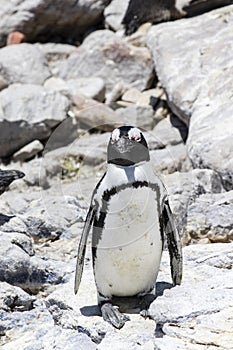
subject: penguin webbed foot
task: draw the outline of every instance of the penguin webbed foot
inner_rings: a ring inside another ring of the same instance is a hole
[[[129,321],[130,319],[129,317],[125,315],[120,312],[117,306],[113,306],[109,301],[101,306],[100,306],[103,319],[109,323],[113,326],[118,329],[120,329],[124,326],[125,322]]]
[[[145,319],[149,317],[149,310],[148,312],[151,303],[155,300],[155,295],[151,294],[145,294],[147,295],[141,296],[140,307],[140,315]]]

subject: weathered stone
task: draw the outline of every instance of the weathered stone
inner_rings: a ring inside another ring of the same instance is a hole
[[[119,119],[111,108],[103,104],[84,96],[80,95],[78,96],[74,96],[72,100],[75,106],[73,109],[73,111],[77,119],[82,125],[91,129],[97,129],[107,131],[112,131],[117,124],[119,124]]]
[[[191,165],[188,158],[186,149],[184,144],[181,143],[174,146],[167,146],[166,148],[153,150],[150,153],[153,166],[154,170],[158,173],[169,174],[173,173],[177,171],[186,171],[190,170],[191,166]]]
[[[64,269],[64,265],[60,262],[47,261],[34,255],[30,256],[27,245],[27,240],[31,239],[24,234],[10,231],[11,232],[0,232],[1,240],[2,244],[0,248],[1,252],[0,267],[0,281],[10,283],[32,291],[39,289],[46,284],[55,284],[61,282],[65,274]],[[1,229],[4,227],[1,224]]]
[[[0,31],[0,45],[5,44],[6,36],[11,32],[17,30],[25,34],[26,40],[33,41],[39,38],[46,39],[48,41],[54,37],[60,36],[64,38],[78,38],[82,34],[90,27],[100,22],[105,6],[109,4],[110,0],[101,0],[97,2],[93,0],[88,0],[76,1],[70,0],[60,1],[56,6],[48,0],[38,0],[36,3],[32,0],[24,0],[26,1],[14,3],[5,1],[0,13],[1,20]]]
[[[153,66],[150,54],[147,48],[137,48],[131,45],[127,44],[123,38],[119,38],[116,34],[108,30],[99,30],[87,36],[83,43],[65,62],[60,64],[58,75],[65,80],[75,78],[98,77],[102,78],[105,82],[107,92],[110,92],[117,83],[121,82],[126,86],[130,85],[139,89],[140,91],[150,87],[153,76]]]
[[[23,44],[15,45],[11,45],[0,49],[0,63],[1,61],[0,72],[1,76],[9,83],[38,84],[43,84],[44,81],[51,76],[47,61],[44,55],[35,45],[25,43]]]
[[[128,5],[129,0],[112,0],[110,4],[105,8],[104,12],[105,22],[107,25],[107,26],[116,31],[117,31],[122,28],[122,21]]]
[[[157,26],[150,29],[147,42],[153,54],[157,74],[167,94],[170,107],[186,124],[190,123],[187,145],[188,153],[195,167],[215,169],[221,176],[226,189],[232,189],[232,180],[233,164],[230,155],[233,151],[232,132],[233,127],[231,115],[233,111],[230,94],[232,83],[232,67],[230,54],[231,50],[225,48],[232,47],[233,36],[230,29],[233,22],[232,5],[192,19],[182,20],[175,23],[168,23]],[[212,57],[218,57],[217,61]]]
[[[126,34],[130,34],[136,31],[140,24],[146,22],[157,23],[165,21],[177,19],[188,16],[194,16],[203,12],[212,10],[212,9],[231,4],[233,2],[230,0],[179,0],[174,1],[146,0],[143,3],[139,0],[130,0],[128,7],[122,22],[125,26],[125,30]]]
[[[161,120],[148,135],[149,136],[147,139],[150,146],[150,149],[158,149],[163,148],[169,145],[176,145],[182,143],[183,143],[182,139],[178,130],[174,127],[172,125],[169,119],[165,118],[166,119]]]
[[[25,41],[25,35],[23,33],[16,31],[9,33],[7,37],[7,43],[5,44],[9,45],[13,45],[23,43],[21,42]]]
[[[16,161],[23,161],[31,158],[36,155],[43,150],[44,147],[42,143],[38,140],[35,140],[25,146],[15,153],[14,152],[13,159]]]
[[[133,105],[131,106],[126,108],[118,109],[116,110],[116,114],[119,118],[119,122],[123,124],[137,126],[142,128],[146,130],[150,130],[152,129],[154,125],[154,121],[153,117],[154,113],[153,109],[150,105],[146,106]]]
[[[158,297],[151,305],[149,311],[151,315],[157,324],[157,329],[161,328],[160,339],[156,339],[155,342],[159,349],[207,349],[210,345],[224,349],[231,349],[233,344],[232,341],[233,337],[231,324],[233,320],[233,307],[231,293],[233,272],[232,267],[233,261],[232,248],[232,244],[216,244],[212,245],[199,245],[186,247],[184,250],[184,259],[185,271],[182,285],[168,290],[164,290],[163,295]],[[228,266],[219,263],[228,258]],[[164,269],[162,268],[161,273],[163,279],[164,277]],[[173,347],[170,346],[173,339],[174,341]],[[215,258],[215,264],[211,263]],[[197,346],[192,348],[192,344]],[[178,344],[175,340],[179,340]]]
[[[44,140],[50,135],[52,129],[61,122],[66,119],[66,115],[70,104],[68,99],[59,93],[55,92],[49,92],[43,87],[36,85],[13,85],[8,88],[3,90],[0,94],[0,157],[5,157],[10,155],[34,139]]]
[[[105,98],[105,84],[102,78],[84,78],[70,79],[66,81],[60,78],[52,77],[45,82],[44,86],[50,90],[54,91],[58,91],[70,97],[81,95],[94,99],[98,101],[103,102]]]
[[[33,307],[33,303],[35,300],[35,298],[31,296],[20,288],[18,287],[12,286],[5,282],[0,282],[0,310],[8,311],[12,312],[13,311],[27,311],[32,309]]]
[[[187,220],[187,224],[186,228],[188,234],[194,242],[201,239],[207,239],[211,242],[229,242],[233,241],[233,225],[232,221],[233,209],[233,190],[228,192],[219,194],[205,194],[196,199],[196,201],[188,207]]]
[[[219,193],[224,191],[222,186],[221,179],[219,175],[213,171],[208,169],[195,169],[188,172],[176,172],[172,174],[165,175],[163,179],[169,195],[169,202],[176,220],[176,223],[179,231],[182,235],[183,243],[186,244],[190,243],[191,239],[190,235],[187,231],[187,217],[189,208],[195,200],[203,194]],[[200,240],[204,238],[200,234],[196,240]]]
[[[46,58],[50,66],[51,67],[52,67],[52,63],[58,61],[67,59],[71,53],[75,51],[77,47],[73,45],[67,44],[58,43],[54,43],[48,42],[50,43],[42,43],[44,44],[38,43],[34,44],[38,49],[42,51]]]

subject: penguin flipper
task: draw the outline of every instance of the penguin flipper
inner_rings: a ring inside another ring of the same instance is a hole
[[[168,200],[165,200],[162,214],[163,220],[163,229],[167,240],[167,244],[170,257],[171,274],[174,285],[178,285],[181,284],[182,276],[182,249],[180,237],[175,225],[174,220],[169,204]]]
[[[75,295],[77,292],[80,284],[83,271],[85,254],[86,250],[87,240],[88,236],[93,220],[95,216],[95,209],[92,207],[90,207],[88,212],[86,218],[84,226],[79,244],[77,258],[76,269],[75,278],[74,289]]]

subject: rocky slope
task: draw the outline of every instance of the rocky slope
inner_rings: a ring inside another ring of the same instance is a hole
[[[153,26],[145,24],[129,37],[125,37],[120,23],[126,10],[126,1],[95,1],[63,2],[55,9],[51,1],[38,1],[36,5],[29,0],[17,3],[17,12],[9,1],[2,8],[3,25],[0,29],[1,45],[5,44],[7,35],[16,30],[25,33],[25,43],[5,46],[0,49],[0,169],[17,169],[25,173],[25,177],[14,181],[0,199],[0,345],[3,350],[62,349],[109,349],[109,343],[113,349],[177,349],[201,350],[232,349],[233,306],[232,301],[232,267],[233,215],[232,160],[233,148],[231,111],[232,107],[232,36],[233,6],[229,6],[195,17]],[[95,289],[91,268],[90,249],[85,262],[85,273],[78,296],[73,295],[73,281],[78,242],[93,188],[105,170],[106,148],[111,129],[120,124],[136,125],[143,129],[150,148],[154,169],[164,180],[170,197],[170,201],[184,245],[184,280],[181,286],[172,289],[167,252],[164,253],[157,285],[157,298],[150,306],[150,319],[145,320],[138,315],[135,300],[124,300],[121,306],[132,318],[119,332],[101,320],[96,303]],[[48,30],[61,41],[65,26],[74,29],[74,38],[79,33],[84,40],[78,45],[66,43],[31,43],[41,37],[46,41]],[[101,29],[94,31],[94,26],[101,23]]]

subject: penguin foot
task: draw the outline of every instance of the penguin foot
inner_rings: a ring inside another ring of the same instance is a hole
[[[108,322],[113,326],[118,329],[120,329],[124,326],[125,322],[129,321],[130,319],[129,317],[121,313],[120,312],[117,306],[113,306],[111,303],[104,303],[101,307],[102,316],[104,320]]]
[[[140,315],[146,319],[148,316],[149,318],[149,310],[150,304],[154,301],[155,297],[156,296],[151,294],[147,294],[141,297],[140,308],[141,312],[140,310]]]

